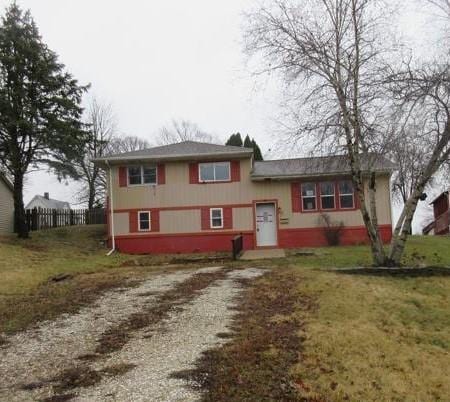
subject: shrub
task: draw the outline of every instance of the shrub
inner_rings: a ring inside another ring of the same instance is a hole
[[[322,223],[323,231],[324,235],[329,246],[336,246],[340,244],[341,236],[344,225],[343,221],[337,222],[333,222],[328,214],[321,214],[320,219]]]

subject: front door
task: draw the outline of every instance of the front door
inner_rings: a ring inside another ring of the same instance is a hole
[[[276,212],[275,203],[256,203],[256,241],[258,247],[271,246],[277,246],[277,231]]]

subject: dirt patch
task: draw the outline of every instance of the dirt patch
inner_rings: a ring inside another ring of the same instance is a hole
[[[213,272],[199,273],[194,275],[185,281],[180,283],[170,290],[160,295],[152,306],[134,314],[133,314],[124,321],[106,331],[98,341],[98,345],[96,348],[94,358],[98,358],[102,355],[107,354],[120,349],[130,340],[134,332],[146,327],[159,323],[169,316],[169,312],[194,299],[199,292],[209,286],[216,281],[225,278],[228,270],[223,268],[222,270]]]
[[[76,394],[72,393],[71,394],[67,394],[55,395],[39,400],[42,402],[65,402],[70,400],[76,397]]]
[[[248,286],[239,303],[238,314],[232,325],[233,338],[221,347],[207,351],[197,363],[196,369],[176,373],[173,377],[184,379],[205,391],[202,395],[203,401],[226,401],[235,400],[258,401],[306,401],[318,401],[322,399],[306,399],[301,396],[301,391],[304,384],[290,374],[290,368],[298,362],[302,340],[298,334],[303,325],[295,313],[299,303],[305,308],[314,308],[314,302],[298,294],[299,277],[283,271],[272,271],[251,286],[247,280],[240,281]]]
[[[432,277],[437,276],[446,277],[450,277],[450,268],[434,267],[425,267],[423,268],[362,268],[342,269],[328,270],[331,272],[340,274],[355,275],[376,276],[397,277],[401,278],[412,277]]]

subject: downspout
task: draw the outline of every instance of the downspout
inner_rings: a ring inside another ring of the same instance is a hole
[[[111,230],[112,244],[112,248],[107,254],[107,256],[110,256],[115,250],[115,242],[114,221],[114,213],[113,192],[113,188],[112,171],[110,166],[108,160],[105,161],[109,169],[109,186],[110,192],[109,196],[110,200],[110,214]]]

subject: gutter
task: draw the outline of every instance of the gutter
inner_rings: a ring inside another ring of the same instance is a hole
[[[115,250],[115,241],[114,220],[114,213],[113,192],[113,188],[112,183],[113,185],[112,176],[112,171],[110,166],[108,160],[104,160],[109,169],[109,178],[110,200],[110,214],[111,230],[112,244],[112,248],[107,254],[107,256],[110,256]]]

